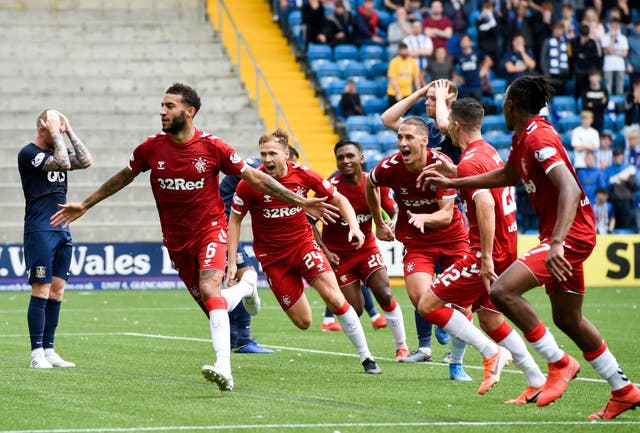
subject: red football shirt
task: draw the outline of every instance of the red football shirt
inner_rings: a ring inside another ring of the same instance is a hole
[[[410,172],[402,161],[400,151],[385,158],[370,172],[369,176],[374,186],[387,186],[393,190],[399,211],[396,227],[396,238],[407,247],[420,248],[427,242],[431,244],[436,243],[446,243],[458,240],[467,240],[467,230],[463,215],[454,204],[452,222],[446,227],[435,229],[425,229],[423,233],[408,222],[407,210],[417,214],[430,214],[439,210],[438,200],[455,199],[456,195],[456,189],[444,189],[432,187],[424,191],[416,187],[416,182],[419,172]],[[428,151],[426,166],[437,161],[435,154],[442,158],[449,158],[442,153],[428,148]]]
[[[522,133],[519,137],[514,134],[512,149],[507,164],[516,168],[525,185],[532,207],[539,218],[539,225],[540,239],[550,241],[557,217],[559,197],[559,192],[550,180],[547,174],[555,167],[559,165],[567,165],[578,186],[580,185],[574,169],[557,133],[551,124],[544,117],[536,116],[528,121]],[[595,243],[595,218],[592,208],[583,191],[573,224],[567,237],[579,242],[588,242]]]
[[[376,246],[376,242],[375,237],[372,232],[372,221],[371,214],[366,199],[365,187],[366,181],[366,173],[362,173],[362,177],[360,185],[354,186],[347,183],[343,178],[342,174],[338,173],[336,176],[330,179],[331,182],[339,192],[345,196],[354,209],[361,230],[365,235],[365,242],[362,248]],[[322,235],[322,240],[330,251],[340,255],[354,250],[354,246],[350,244],[348,240],[349,226],[344,218],[340,218],[336,223],[328,223],[323,226]],[[392,211],[395,206],[395,202],[390,194],[391,192],[389,188],[383,187],[380,191],[382,208],[388,212]]]
[[[479,189],[470,189],[462,188],[459,192],[466,212],[469,225],[469,239],[471,249],[474,253],[481,250],[480,237],[477,214],[477,210],[474,199],[479,192],[489,191],[495,203],[495,234],[492,255],[495,263],[510,264],[517,258],[517,230],[515,192],[514,187],[503,187],[505,188]],[[503,167],[504,163],[495,149],[484,140],[479,140],[470,144],[468,148],[462,153],[458,168],[458,177],[466,177],[481,174]]]
[[[256,190],[247,181],[240,181],[232,201],[231,211],[240,215],[245,215],[248,211],[251,216],[255,250],[257,258],[262,262],[263,266],[278,260],[287,251],[287,247],[292,245],[315,240],[305,213],[301,207],[274,198],[267,194]],[[333,198],[335,189],[331,183],[323,178],[316,172],[296,163],[287,162],[288,172],[284,177],[277,179],[284,187],[303,197],[312,189],[318,198],[327,196],[329,201]]]
[[[245,162],[240,158],[233,148],[219,138],[196,129],[193,139],[184,144],[174,143],[169,134],[159,133],[150,137],[135,148],[130,158],[129,167],[135,175],[150,170],[150,183],[159,214],[163,235],[163,242],[168,249],[176,250],[198,237],[198,233],[213,225],[227,226],[224,205],[219,193],[219,171],[229,175],[240,175],[246,168]]]

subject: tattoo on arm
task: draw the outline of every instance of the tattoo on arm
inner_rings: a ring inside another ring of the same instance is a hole
[[[270,176],[267,176],[267,180],[264,184],[265,189],[267,190],[268,194],[277,199],[301,206],[302,206],[303,202],[303,198],[282,186],[279,182]]]
[[[73,151],[70,157],[71,169],[79,169],[88,167],[92,164],[92,159],[91,155],[84,144],[75,134],[72,132],[68,135],[73,148]]]
[[[60,133],[53,133],[52,136],[54,143],[54,152],[53,156],[49,157],[42,167],[44,171],[62,171],[69,170],[71,166],[67,149],[62,136]]]
[[[119,191],[134,180],[135,176],[131,170],[127,167],[125,167],[114,175],[99,187],[99,189],[83,200],[83,204],[89,209],[98,203]]]

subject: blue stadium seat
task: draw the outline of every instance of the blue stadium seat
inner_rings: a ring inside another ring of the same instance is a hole
[[[483,132],[494,130],[503,131],[506,129],[506,126],[504,118],[502,114],[496,114],[494,115],[486,115],[483,122],[482,129]]]
[[[375,79],[379,77],[386,77],[388,68],[388,62],[386,61],[368,60],[370,61],[364,61],[365,66],[368,68],[368,75],[370,79]]]
[[[494,78],[490,81],[492,86],[494,95],[495,94],[500,93],[504,94],[507,86],[507,81],[506,79],[498,78]]]
[[[371,119],[367,116],[351,116],[347,118],[345,123],[345,127],[347,135],[351,136],[351,132],[358,131],[363,131],[369,133],[373,132],[372,129]]]
[[[341,44],[335,46],[333,52],[333,56],[335,61],[346,60],[344,59],[353,60],[358,60],[359,51],[356,45],[350,44]]]
[[[357,81],[356,86],[357,92],[361,95],[369,95],[378,96],[378,83],[372,80],[366,79],[361,79]]]
[[[581,118],[579,114],[575,113],[563,112],[561,117],[557,120],[556,125],[559,131],[560,132],[564,132],[571,131],[576,127],[581,125]]]
[[[379,151],[372,150],[368,150],[370,151],[365,152],[365,168],[369,171],[375,168],[378,164],[384,157],[383,153]]]
[[[377,132],[377,136],[380,144],[384,153],[387,154],[397,151],[397,133],[389,129],[385,129],[385,130]]]
[[[371,124],[373,132],[376,133],[387,130],[387,127],[382,123],[381,116],[378,114],[374,114],[369,116],[371,120]]]
[[[287,18],[288,22],[289,28],[291,28],[295,25],[301,25],[302,23],[302,13],[300,9],[292,9]]]
[[[322,44],[310,43],[307,49],[306,55],[308,63],[314,60],[321,59],[331,61],[333,60],[333,52],[331,46],[326,44]]]
[[[512,141],[512,134],[505,131],[499,130],[488,130],[484,135],[485,140],[495,147],[497,149],[505,148],[509,149],[511,145]]]
[[[322,87],[327,95],[335,95],[333,94],[341,95],[343,91],[347,81],[341,78],[337,78],[339,79],[329,81],[326,85],[326,87]]]
[[[337,64],[334,62],[321,59],[318,59],[313,61],[311,65],[311,69],[314,73],[317,79],[324,77],[328,77],[341,78],[341,71]]]
[[[557,95],[552,97],[551,105],[553,110],[557,112],[568,111],[576,113],[576,101],[573,96],[563,95]]]
[[[386,96],[387,92],[388,83],[388,79],[385,74],[385,76],[383,77],[378,77],[376,80],[378,84],[379,88],[378,93],[381,96]]]
[[[378,152],[382,150],[377,136],[374,134],[362,134],[357,141],[361,144],[365,152],[373,150]]]
[[[366,78],[368,73],[367,69],[363,63],[357,60],[343,60],[337,63],[341,69],[342,77],[347,78],[361,77]]]
[[[362,45],[359,50],[359,56],[362,61],[367,60],[374,60],[385,61],[387,60],[387,56],[383,47],[379,45]]]
[[[369,115],[372,114],[380,114],[384,112],[388,107],[387,99],[385,98],[374,97],[362,102],[362,104],[365,114]]]
[[[612,94],[610,95],[609,96],[609,101],[613,101],[616,106],[623,105],[625,101],[625,95],[623,94]]]

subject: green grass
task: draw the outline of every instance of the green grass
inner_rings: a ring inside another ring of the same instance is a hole
[[[457,432],[570,432],[626,432],[640,430],[640,412],[628,412],[612,422],[589,422],[585,417],[602,406],[608,397],[608,388],[582,358],[576,347],[559,332],[554,333],[559,342],[584,365],[578,381],[573,381],[564,397],[548,407],[506,406],[502,402],[519,394],[525,386],[524,377],[509,366],[498,385],[484,397],[475,393],[481,377],[481,357],[471,348],[466,355],[467,372],[475,379],[470,384],[449,381],[447,367],[441,363],[417,364],[393,363],[394,346],[388,330],[373,331],[366,318],[362,319],[371,349],[383,369],[383,375],[365,375],[346,337],[341,333],[323,333],[319,329],[323,306],[314,291],[308,291],[316,319],[310,331],[298,331],[288,320],[269,292],[262,290],[264,310],[253,320],[253,332],[260,343],[277,349],[274,355],[232,354],[235,391],[223,394],[201,377],[200,367],[214,361],[207,320],[185,291],[113,291],[67,292],[57,339],[57,351],[78,365],[76,369],[31,370],[28,366],[30,348],[26,320],[29,293],[0,293],[0,431],[84,432],[107,431],[245,431],[333,433],[430,431]],[[585,300],[585,314],[602,332],[627,375],[637,383],[640,379],[640,365],[637,360],[640,331],[640,289],[590,289]],[[412,311],[403,288],[394,291],[403,308],[410,347],[416,346]],[[528,296],[548,325],[552,325],[547,301],[541,288]],[[434,360],[440,360],[447,349],[434,340]]]

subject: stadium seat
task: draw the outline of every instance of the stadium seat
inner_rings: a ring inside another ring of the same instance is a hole
[[[375,81],[367,79],[361,79],[357,81],[356,86],[357,92],[361,95],[369,95],[378,96],[378,85]]]
[[[341,78],[341,70],[335,62],[319,59],[313,61],[311,65],[311,69],[314,73],[317,79],[324,77],[328,77]]]
[[[383,47],[379,45],[362,45],[359,50],[360,60],[364,61],[365,60],[373,60],[386,61],[387,59],[385,51]]]
[[[378,152],[382,150],[378,140],[378,137],[374,134],[362,134],[357,141],[362,145],[364,152],[370,151],[374,151]]]
[[[506,90],[507,85],[507,81],[506,79],[498,78],[494,78],[490,80],[493,89],[493,93],[495,94],[499,93],[504,94]]]
[[[560,133],[561,132],[571,131],[576,127],[581,125],[581,118],[579,114],[575,113],[563,112],[562,116],[557,120],[556,125]]]
[[[495,130],[504,131],[506,128],[505,120],[502,114],[496,114],[494,115],[486,115],[483,122],[482,129],[483,133],[487,131]]]
[[[381,147],[384,153],[387,154],[395,152],[398,149],[397,144],[397,133],[389,129],[385,129],[385,130],[377,132],[377,136]]]
[[[379,96],[385,96],[387,93],[388,81],[388,77],[387,79],[386,75],[383,77],[378,77],[376,80],[378,84],[379,88],[378,92]]]
[[[335,61],[346,60],[358,60],[359,53],[358,49],[355,45],[351,44],[343,44],[334,46],[333,55]]]
[[[331,80],[327,82],[326,87],[322,86],[323,89],[328,96],[338,94],[336,95],[341,95],[344,90],[346,84],[346,80],[340,78],[337,79]],[[334,78],[332,77],[326,77],[329,78]]]
[[[374,133],[378,133],[378,132],[387,130],[387,128],[382,122],[380,114],[372,114],[374,115],[370,115],[371,126]]]
[[[367,69],[363,63],[357,60],[343,60],[338,62],[343,78],[353,78],[357,77],[366,78],[368,73]]]
[[[362,104],[365,114],[369,115],[378,113],[379,114],[383,113],[388,107],[387,98],[374,97],[362,102]]]
[[[387,72],[388,68],[388,62],[386,61],[368,60],[363,62],[368,70],[368,77],[371,79],[375,79],[379,77],[386,77]]]
[[[512,134],[501,130],[490,130],[483,134],[486,141],[493,145],[497,149],[505,148],[509,149],[511,145],[512,141]]]
[[[310,43],[307,49],[306,53],[306,57],[308,62],[312,62],[314,60],[321,59],[331,61],[333,60],[333,52],[331,46],[326,44],[322,44]]]
[[[365,168],[369,171],[375,168],[378,164],[384,157],[383,153],[379,151],[371,150],[370,150],[365,153]]]
[[[625,101],[625,95],[623,94],[612,94],[610,95],[609,96],[609,101],[611,101],[615,104],[616,108],[617,112],[618,111],[618,107],[623,106]]]
[[[557,112],[568,111],[576,113],[576,101],[573,96],[563,95],[557,95],[552,97],[551,105],[553,110]]]
[[[346,119],[345,126],[346,132],[348,136],[351,136],[351,132],[358,131],[363,131],[369,133],[373,132],[370,118],[367,116],[351,116]]]

